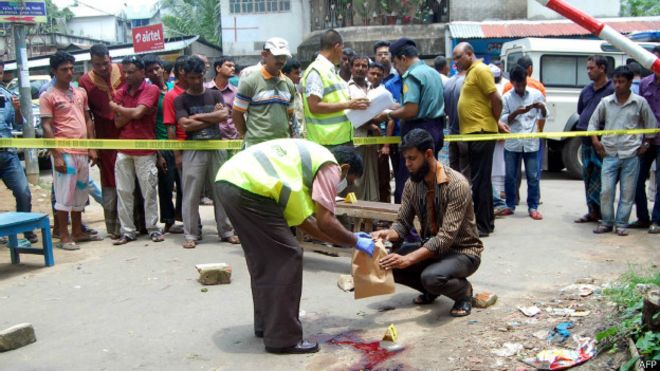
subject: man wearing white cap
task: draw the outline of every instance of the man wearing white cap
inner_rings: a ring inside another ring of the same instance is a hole
[[[291,137],[289,125],[290,117],[293,112],[293,101],[296,95],[296,89],[292,81],[281,72],[283,67],[291,56],[287,41],[281,38],[272,38],[267,40],[261,54],[263,61],[259,73],[253,73],[241,79],[234,104],[232,117],[237,130],[244,139],[245,147],[250,146],[273,139],[287,138]]]

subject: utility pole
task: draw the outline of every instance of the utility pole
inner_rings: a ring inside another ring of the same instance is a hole
[[[22,116],[24,120],[23,127],[23,138],[35,138],[35,133],[33,119],[31,89],[29,77],[29,72],[26,42],[28,26],[23,24],[14,23],[12,28],[14,35],[16,60],[19,85],[20,107]],[[34,185],[37,185],[39,180],[39,172],[38,159],[36,153],[36,149],[24,149],[24,157],[28,181]]]

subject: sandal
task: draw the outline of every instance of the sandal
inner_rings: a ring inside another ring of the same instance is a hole
[[[438,296],[432,295],[433,294],[424,293],[413,299],[413,304],[420,305],[425,305],[432,304]]]
[[[83,242],[101,241],[104,239],[97,235],[87,234],[84,237],[76,239],[73,240],[78,243]]]
[[[127,243],[132,242],[136,240],[135,238],[131,238],[125,235],[113,242],[113,245],[122,245]]]
[[[608,233],[613,231],[613,227],[611,226],[603,225],[601,224],[593,230],[593,233],[598,234]]]
[[[616,234],[621,237],[628,236],[629,234],[626,228],[616,228]]]
[[[589,213],[584,215],[578,219],[574,220],[574,223],[580,223],[597,222],[599,218],[595,218],[592,214]]]
[[[121,238],[121,235],[110,233],[106,235],[108,236],[107,237],[111,239],[112,240],[117,240]]]
[[[33,233],[30,233],[26,239],[32,244],[34,244],[38,243],[39,240],[37,235]]]
[[[72,241],[64,243],[60,241],[56,243],[56,247],[64,250],[73,251],[78,250],[81,248],[73,241]]]
[[[182,234],[184,231],[183,226],[180,224],[172,224],[170,225],[166,224],[164,228],[164,233],[178,234]]]
[[[240,240],[238,236],[236,235],[231,236],[222,238],[221,239],[222,242],[227,242],[231,244],[240,244]]]
[[[455,302],[449,314],[453,317],[462,317],[467,316],[471,314],[472,304],[472,296],[467,296],[460,300]]]
[[[164,240],[164,238],[160,232],[153,232],[150,234],[150,238],[152,242],[163,242]]]
[[[473,289],[471,285],[470,285],[466,296],[462,299],[456,301],[450,311],[450,315],[453,317],[462,317],[470,315],[471,313],[473,298]]]
[[[185,240],[182,245],[183,248],[187,249],[191,249],[196,247],[196,241],[194,240]]]

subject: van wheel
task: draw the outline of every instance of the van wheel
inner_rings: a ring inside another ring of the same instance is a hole
[[[563,147],[562,154],[562,159],[565,166],[568,174],[571,178],[576,179],[582,179],[582,165],[580,155],[581,142],[581,138],[577,137],[568,139]]]

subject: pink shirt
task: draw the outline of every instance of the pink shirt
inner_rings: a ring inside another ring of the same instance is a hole
[[[67,90],[63,91],[52,85],[48,90],[41,95],[39,99],[40,107],[40,116],[43,118],[52,118],[51,125],[53,129],[55,138],[79,139],[87,139],[87,129],[85,117],[85,111],[89,110],[87,94],[84,89],[71,87]],[[73,154],[88,154],[88,149],[63,149],[62,152]]]
[[[317,173],[312,186],[312,200],[319,204],[334,214],[335,214],[336,196],[336,189],[337,185],[341,180],[341,168],[337,165],[331,164],[322,166]]]

